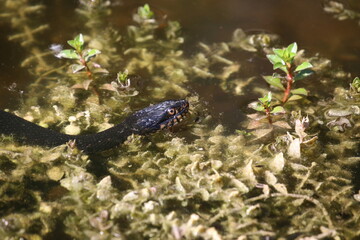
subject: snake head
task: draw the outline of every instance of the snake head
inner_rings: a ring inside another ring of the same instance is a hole
[[[144,134],[156,131],[162,129],[169,128],[175,125],[183,119],[189,109],[189,104],[187,100],[168,100],[148,107],[134,113],[131,119],[133,120],[132,125],[132,129],[140,134]]]

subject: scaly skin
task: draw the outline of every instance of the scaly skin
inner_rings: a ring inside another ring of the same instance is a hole
[[[103,151],[117,146],[124,142],[130,134],[135,134],[144,135],[161,129],[170,127],[181,121],[183,116],[188,112],[189,104],[186,100],[168,100],[148,107],[138,111],[127,117],[124,121],[117,125],[104,131],[98,133],[83,135],[69,135],[60,133],[50,129],[44,128],[7,112],[0,110],[0,134],[9,135],[13,136],[19,141],[25,144],[52,147],[64,144],[70,141],[75,142],[75,146],[79,149],[87,153],[91,153]]]

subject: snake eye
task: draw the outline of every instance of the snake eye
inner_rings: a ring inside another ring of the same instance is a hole
[[[176,112],[177,111],[173,108],[169,109],[167,111],[169,115],[174,115]]]

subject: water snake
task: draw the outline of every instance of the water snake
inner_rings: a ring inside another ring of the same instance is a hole
[[[183,116],[188,112],[189,104],[186,100],[168,100],[145,108],[134,113],[124,119],[124,121],[104,131],[92,134],[80,135],[69,135],[57,132],[53,130],[42,127],[17,116],[7,112],[0,110],[0,134],[9,135],[13,136],[19,141],[26,144],[52,147],[64,144],[68,142],[75,142],[75,146],[79,149],[87,153],[91,153],[103,151],[117,146],[125,141],[129,135],[135,134],[144,135],[164,128],[168,128],[174,125],[178,122],[182,120]]]

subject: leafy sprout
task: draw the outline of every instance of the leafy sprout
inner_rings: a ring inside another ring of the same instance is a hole
[[[73,39],[66,42],[73,48],[71,49],[65,49],[60,51],[56,56],[60,58],[70,59],[77,60],[77,63],[70,65],[71,73],[77,73],[83,71],[85,72],[88,78],[87,80],[80,84],[75,84],[72,88],[79,88],[83,89],[88,90],[90,84],[93,80],[93,72],[90,68],[89,64],[93,58],[100,54],[101,52],[100,50],[91,48],[84,48],[85,43],[83,35],[81,33]],[[97,71],[107,72],[106,70],[101,68],[99,64],[93,63],[92,64],[93,67],[97,68]],[[91,87],[92,91],[98,96],[98,92],[96,87]]]
[[[284,93],[282,100],[283,103],[286,103],[287,101],[296,100],[308,95],[307,89],[303,88],[292,89],[292,85],[297,81],[305,78],[313,73],[311,63],[307,62],[303,62],[297,66],[293,63],[298,50],[298,47],[296,41],[285,48],[281,49],[273,48],[273,54],[268,54],[267,57],[273,65],[273,69],[275,70],[279,69],[286,75],[275,73],[271,76],[263,76],[264,80],[268,83],[275,88],[283,91]]]
[[[130,85],[130,80],[128,74],[128,70],[123,71],[125,72],[121,72],[121,71],[117,73],[117,75],[116,79],[119,84],[123,87],[129,87]]]
[[[356,93],[360,93],[360,78],[358,77],[356,77],[350,85],[351,90],[355,92]]]
[[[250,107],[259,112],[264,112],[266,115],[269,123],[272,124],[272,120],[271,115],[273,114],[277,114],[284,113],[285,111],[285,109],[281,106],[274,106],[273,102],[272,101],[272,94],[271,92],[267,92],[269,93],[263,97],[258,99],[258,102],[254,103],[256,104],[251,104]]]
[[[100,50],[94,49],[84,49],[84,38],[82,34],[81,33],[73,39],[66,42],[74,49],[65,49],[61,51],[57,54],[57,57],[61,58],[72,59],[78,60],[80,62],[78,64],[74,64],[70,66],[73,73],[76,73],[80,71],[85,69],[86,72],[91,81],[92,79],[92,73],[88,65],[91,59],[95,57],[101,53]]]
[[[141,18],[145,20],[152,19],[154,16],[154,12],[152,11],[151,10],[149,5],[147,4],[146,4],[143,6],[138,8],[138,14]]]

